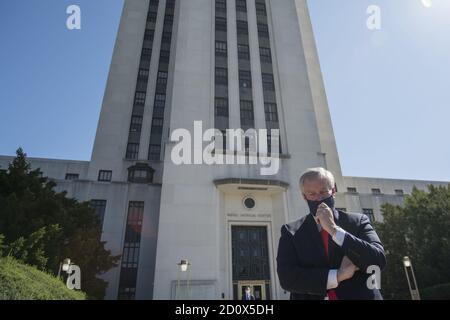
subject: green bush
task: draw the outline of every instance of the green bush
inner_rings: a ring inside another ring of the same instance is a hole
[[[0,300],[86,300],[84,292],[69,290],[62,281],[53,276],[38,270],[34,267],[20,263],[16,260],[10,257],[0,258]]]
[[[447,283],[443,284],[437,285],[419,290],[421,297],[421,299],[426,300],[446,300],[450,299],[450,283]]]

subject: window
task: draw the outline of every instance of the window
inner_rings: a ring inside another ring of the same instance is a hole
[[[263,89],[267,91],[273,91],[275,90],[274,79],[272,74],[264,74],[263,72],[262,77],[263,85]]]
[[[226,0],[216,0],[216,11],[222,12],[226,12],[227,7],[226,2]]]
[[[162,134],[163,128],[163,124],[164,120],[161,118],[155,118],[155,116],[152,120],[152,134]]]
[[[215,68],[215,80],[216,84],[227,85],[228,85],[228,73],[226,68]]]
[[[249,46],[247,45],[238,45],[238,55],[239,59],[249,60],[250,58]]]
[[[348,187],[347,190],[348,193],[357,193],[357,189],[354,187]]]
[[[272,132],[268,131],[267,138],[268,153],[271,153],[272,151],[272,138],[271,133]],[[281,154],[282,154],[282,147],[281,140],[281,136],[279,136],[278,143],[278,153]],[[275,148],[275,145],[274,146]]]
[[[139,91],[135,93],[134,105],[139,106],[144,106],[145,104],[146,96],[146,92]]]
[[[260,52],[261,62],[268,63],[272,63],[271,50],[270,48],[260,47]]]
[[[153,117],[158,118],[164,118],[164,108],[156,107],[153,110]]]
[[[404,195],[404,191],[401,189],[396,189],[395,192],[396,195]]]
[[[263,38],[269,38],[269,34],[268,25],[266,24],[259,23],[258,26],[258,35]]]
[[[157,84],[165,84],[167,83],[168,73],[163,71],[159,71],[158,74],[157,80]]]
[[[237,20],[237,31],[238,35],[248,35],[248,26],[247,21],[239,20]]]
[[[171,42],[169,41],[165,42],[167,41],[162,41],[161,46],[161,50],[164,51],[169,52],[171,48]]]
[[[137,271],[138,267],[141,236],[144,208],[144,202],[137,202],[133,201],[129,203],[123,251],[121,262],[121,269],[118,294],[118,299],[134,299],[135,295],[137,276]]]
[[[151,60],[152,50],[147,48],[142,49],[141,60],[148,61],[150,61]]]
[[[222,117],[228,117],[229,113],[228,103],[228,99],[224,98],[215,98],[215,116]]]
[[[98,181],[105,182],[110,182],[112,178],[112,171],[108,170],[100,170],[99,173],[98,177]]]
[[[154,39],[154,30],[148,30],[148,28],[145,32],[144,36],[144,40],[149,41],[153,41]]]
[[[143,118],[142,116],[132,116],[131,120],[130,131],[131,132],[139,132],[141,131]]]
[[[103,225],[104,218],[106,207],[106,200],[91,200],[90,202],[90,206],[95,212],[99,218],[100,220],[101,225]]]
[[[171,14],[167,14],[166,13],[165,18],[164,22],[166,28],[167,26],[172,24],[173,22],[174,16]],[[170,2],[166,3],[169,4],[169,3]]]
[[[256,11],[258,15],[260,15],[265,16],[266,14],[266,6],[264,2],[261,2],[257,1],[256,4]]]
[[[156,22],[157,17],[157,13],[155,12],[150,11],[148,14],[147,19],[148,22]]]
[[[165,106],[166,95],[164,94],[156,94],[155,97],[154,107],[157,108],[164,108]]]
[[[278,106],[274,103],[266,103],[264,104],[265,108],[265,111],[266,121],[277,122],[278,122],[277,107]]]
[[[372,190],[371,188],[372,194],[379,195],[381,194],[381,190],[378,188],[373,188]]]
[[[138,158],[139,150],[139,144],[137,143],[128,143],[126,153],[126,159],[135,160]]]
[[[146,92],[148,82],[148,78],[138,78],[136,88],[136,90],[145,90]]]
[[[128,168],[128,181],[134,183],[152,183],[153,179],[154,169],[149,166],[145,163],[139,163],[134,166]]]
[[[253,126],[254,122],[253,102],[248,100],[241,100],[240,104],[241,126]]]
[[[227,43],[223,41],[216,41],[215,44],[215,52],[217,56],[227,56]]]
[[[148,79],[149,74],[149,70],[147,69],[141,68],[140,70],[139,68],[138,77],[141,79]]]
[[[173,25],[173,24],[171,21],[170,23],[168,22],[164,24],[164,27],[163,32],[172,33]]]
[[[236,7],[237,11],[246,12],[247,12],[246,0],[236,0]]]
[[[79,178],[79,174],[67,173],[65,177],[65,180],[78,180]]]
[[[217,16],[215,20],[216,26],[216,31],[227,31],[227,22],[226,18],[218,17]]]
[[[160,160],[161,145],[160,147],[160,145],[152,144],[151,144],[149,148],[149,160]]]
[[[249,210],[254,208],[256,204],[256,203],[254,199],[250,197],[246,197],[243,202],[244,206],[248,209],[249,209]]]
[[[162,38],[162,42],[166,43],[170,43],[171,41],[172,33],[169,31],[163,31]]]
[[[156,87],[156,91],[159,95],[161,93],[163,94],[166,92],[167,82],[168,73],[163,71],[159,71],[158,73]]]
[[[249,71],[241,71],[243,70],[239,71],[239,77],[240,87],[243,88],[252,88],[251,76],[251,72]]]
[[[374,223],[375,219],[373,209],[363,208],[363,214],[367,215],[372,223],[373,221]]]
[[[163,62],[169,62],[170,58],[170,51],[166,50],[161,50],[160,53],[160,61]]]

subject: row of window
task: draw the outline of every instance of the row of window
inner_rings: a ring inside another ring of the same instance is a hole
[[[372,188],[371,190],[372,194],[376,195],[380,195],[382,194],[381,189],[377,188]],[[348,194],[349,193],[357,194],[358,193],[357,188],[353,187],[348,187],[347,190]],[[395,195],[404,195],[404,191],[401,189],[395,189],[394,191]]]
[[[247,68],[251,65],[246,61],[250,61],[250,49],[248,43],[248,23],[246,20],[247,8],[245,0],[236,0],[238,44],[239,72],[239,84],[241,97],[243,90],[252,88],[252,78],[251,71]],[[254,127],[254,115],[253,100],[242,100],[240,104],[241,128],[246,129]],[[266,128],[279,128],[277,106],[275,102],[269,100],[264,103],[266,122],[270,122]],[[226,12],[226,1],[216,0],[216,32],[227,32],[227,17],[221,13]],[[227,118],[229,114],[227,97],[220,96],[215,98],[215,109],[216,123],[218,117],[222,118]],[[215,71],[215,81],[216,85],[228,87],[228,68],[216,66]],[[227,57],[228,53],[227,41],[221,40],[227,38],[220,34],[220,40],[216,38],[215,45],[215,53],[216,57]],[[272,73],[262,73],[262,83],[264,92],[275,92],[274,78]],[[259,47],[261,63],[272,64],[271,48],[268,45]],[[269,38],[269,34],[268,25],[258,19],[258,34],[260,38]],[[256,0],[257,15],[267,15],[265,0]],[[260,41],[260,43],[267,43],[267,41]],[[269,151],[270,149],[270,137],[269,139]],[[219,91],[223,96],[223,91]]]
[[[364,214],[368,216],[371,222],[375,222],[375,219],[374,210],[370,208],[363,208],[362,210]],[[348,210],[345,208],[336,208],[336,210],[344,211],[344,212]]]
[[[215,120],[215,127],[224,132],[229,126],[229,112],[228,89],[223,88],[228,86],[228,70],[226,66],[225,68],[217,68],[215,76],[216,77],[215,88],[216,92],[221,95],[215,98],[214,108]],[[216,36],[226,40],[227,36],[227,29],[226,0],[215,0],[216,8],[216,15],[215,22]],[[216,39],[215,46],[215,57],[227,57],[228,55],[227,41],[220,41]],[[222,62],[227,66],[227,59],[222,59]],[[224,138],[223,144],[224,142],[223,148],[226,149],[226,141]]]
[[[264,96],[264,102],[266,126],[269,129],[279,129],[279,119],[276,101],[275,85],[274,81],[272,61],[270,44],[266,46],[268,47],[260,48],[260,57],[261,63],[267,64],[266,69],[271,68],[271,73],[262,73],[262,77]],[[257,26],[258,30],[258,35],[260,43],[270,43],[269,30],[268,24],[264,22],[260,22]],[[258,18],[258,21],[267,21],[267,13],[265,0],[256,0],[256,5]],[[269,137],[268,142],[268,151],[272,152],[272,141]],[[281,137],[280,136],[279,145],[279,153],[282,153]]]
[[[251,72],[249,71],[239,70],[239,82],[240,88],[246,88],[244,89],[252,88]],[[215,80],[216,84],[224,85],[228,85],[228,70],[225,68],[215,68]],[[274,79],[272,74],[263,73],[262,75],[263,85],[263,89],[267,91],[275,91]],[[275,109],[271,109],[271,112],[276,112],[276,108],[276,104],[268,104],[269,105],[274,105]]]
[[[133,166],[128,169],[129,174],[128,175],[128,181],[136,183],[153,183],[153,177],[154,169],[145,164],[139,164],[139,163]],[[100,170],[98,174],[98,182],[112,182],[112,170]],[[79,174],[71,173],[67,173],[64,180],[79,180]],[[136,153],[139,146],[133,144],[129,144],[129,149],[127,149],[127,153],[129,152],[131,157],[132,152]]]
[[[216,31],[220,31],[227,32],[227,19],[222,17],[216,17],[215,20],[215,27]]]
[[[129,131],[130,133],[129,143],[127,145],[125,157],[127,159],[134,160],[138,159],[139,151],[139,143],[134,142],[140,140],[143,119],[142,114],[142,109],[144,108],[147,96],[147,86],[149,78],[149,74],[155,28],[155,24],[157,17],[157,13],[159,5],[159,0],[151,0],[149,5],[146,29],[144,33],[143,47],[142,49],[137,79],[136,91],[134,96],[133,109]]]
[[[216,56],[221,56],[226,57],[228,53],[227,46],[227,42],[217,40],[215,43],[215,52]],[[242,60],[250,60],[250,50],[248,45],[244,44],[238,44],[238,58]],[[260,47],[260,52],[261,62],[266,63],[272,63],[271,51],[270,48],[262,47]]]
[[[236,14],[237,18],[236,22],[237,26],[237,40],[238,50],[240,50],[240,56],[244,58],[239,60],[239,70],[238,74],[239,80],[240,108],[240,119],[241,127],[244,131],[250,128],[254,128],[254,114],[253,99],[248,97],[248,92],[247,90],[252,88],[252,75],[250,69],[250,63],[244,60],[248,60],[250,51],[248,47],[249,39],[249,29],[247,19],[247,14],[246,1],[236,0]],[[250,96],[251,98],[251,91]],[[247,148],[247,141],[246,146]]]
[[[227,8],[227,0],[216,0],[215,4],[216,12],[226,12]]]
[[[166,100],[166,95],[168,75],[168,64],[170,60],[170,49],[172,41],[172,32],[174,15],[175,0],[167,0],[166,4],[165,15],[163,30],[163,36],[161,44],[160,58],[159,63],[156,89],[154,103],[154,108],[152,118],[150,140],[148,156],[148,160],[160,160],[162,145],[162,138]]]
[[[247,12],[247,7],[246,0],[236,0],[236,8],[238,12]]]
[[[248,29],[246,20],[237,20],[237,24],[238,34],[248,34]],[[222,17],[218,16],[216,19],[216,30],[227,31],[226,19]],[[243,13],[247,13],[247,8],[245,0],[236,0],[236,6],[237,12]],[[267,15],[265,3],[257,2],[256,5],[256,11],[258,15]],[[222,0],[220,1],[216,1],[216,12],[226,12],[226,0]],[[262,26],[257,30],[261,30],[261,36],[268,37],[268,29],[262,24],[257,24]]]
[[[128,208],[127,221],[123,249],[123,253],[121,259],[121,267],[119,284],[118,297],[119,300],[131,300],[135,298],[137,275],[141,237],[144,208],[144,202],[138,201],[131,201]]]

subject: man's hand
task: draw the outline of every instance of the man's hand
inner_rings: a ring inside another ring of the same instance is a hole
[[[353,264],[353,262],[346,256],[344,256],[343,261],[342,259],[341,265],[337,273],[337,277],[338,283],[352,278],[354,274],[359,268]]]
[[[328,232],[332,237],[334,237],[336,233],[337,226],[334,220],[333,212],[325,203],[321,203],[318,208],[317,211],[315,219],[320,224],[322,228]]]

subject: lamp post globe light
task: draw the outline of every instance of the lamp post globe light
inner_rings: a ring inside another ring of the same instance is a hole
[[[411,296],[412,301],[413,300],[421,300],[414,272],[411,260],[407,255],[403,259],[403,264]]]
[[[190,292],[189,288],[190,282],[190,274],[189,269],[190,265],[191,265],[187,259],[181,259],[181,261],[177,264],[179,268],[179,272],[177,274],[177,284],[175,296],[175,300],[178,300],[178,294],[180,287],[180,272],[183,273],[187,272],[187,288],[188,298],[189,300]]]
[[[67,258],[62,261],[64,262],[61,262],[58,271],[57,278],[60,278],[61,272],[61,271],[68,272],[69,269],[71,264],[71,260],[68,258]]]
[[[71,261],[68,257],[66,260],[65,258],[62,266],[62,271],[67,272],[68,272],[69,269],[71,264]]]

